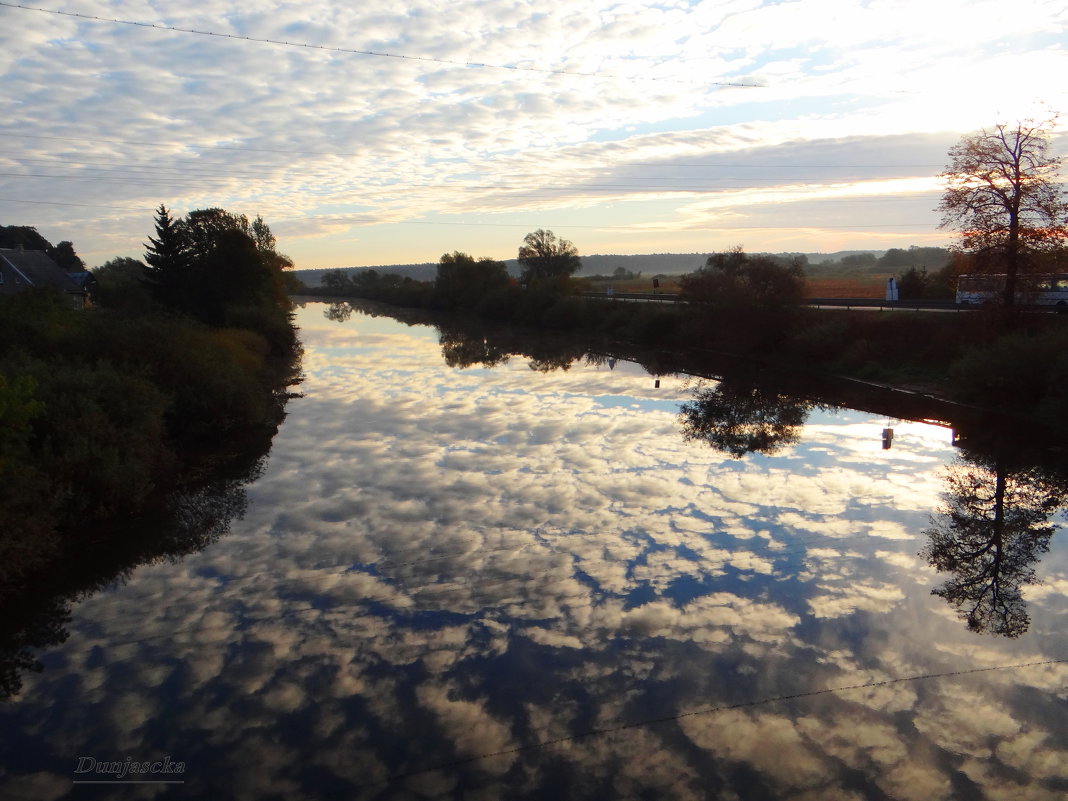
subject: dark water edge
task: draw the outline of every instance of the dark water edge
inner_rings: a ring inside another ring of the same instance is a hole
[[[166,561],[175,562],[206,547],[227,534],[233,520],[242,517],[248,504],[244,489],[262,474],[274,437],[285,418],[285,387],[276,389],[276,414],[273,426],[253,428],[210,449],[200,445],[196,451],[182,454],[183,470],[173,477],[169,487],[152,495],[140,508],[123,515],[57,533],[58,547],[43,559],[31,547],[26,550],[28,565],[24,568],[11,559],[4,566],[5,581],[0,584],[0,700],[16,697],[22,686],[21,673],[42,670],[36,652],[67,641],[72,606],[110,586],[123,583],[140,566]]]

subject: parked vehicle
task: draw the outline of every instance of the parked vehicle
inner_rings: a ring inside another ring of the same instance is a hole
[[[1068,312],[1068,274],[1032,274],[1018,275],[1015,296],[1015,301],[1021,305],[1054,307],[1057,312]],[[955,299],[958,305],[988,305],[1003,302],[1006,278],[1005,274],[985,274],[981,275],[960,275]]]

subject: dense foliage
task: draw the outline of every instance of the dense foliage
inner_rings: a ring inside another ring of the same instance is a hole
[[[805,285],[803,261],[799,259],[780,260],[769,256],[746,254],[740,246],[724,252],[710,254],[703,268],[681,280],[681,297],[695,306],[707,333],[704,338],[718,339],[731,333],[753,345],[771,346],[790,334],[797,320]]]
[[[506,289],[511,283],[505,266],[502,262],[486,257],[476,260],[468,254],[456,251],[451,254],[443,254],[439,262],[435,284],[435,292],[438,302],[449,307],[469,310],[478,308],[487,298],[492,298]]]
[[[284,350],[292,345],[293,334],[289,321],[288,293],[292,287],[284,270],[292,266],[291,260],[275,250],[275,238],[261,217],[250,223],[247,217],[216,208],[191,211],[184,219],[175,220],[161,204],[156,217],[156,237],[150,237],[147,245],[145,278],[157,303],[211,325],[250,328],[264,335],[275,349]]]
[[[0,583],[15,579],[11,572],[30,570],[76,531],[89,531],[98,522],[132,513],[161,490],[194,479],[208,459],[221,460],[245,438],[273,431],[280,421],[288,386],[295,378],[298,347],[281,276],[281,259],[270,262],[251,237],[224,225],[212,235],[197,266],[205,280],[197,291],[169,297],[147,276],[140,261],[117,259],[100,268],[96,309],[72,310],[56,292],[35,290],[0,298],[0,457],[0,575]]]

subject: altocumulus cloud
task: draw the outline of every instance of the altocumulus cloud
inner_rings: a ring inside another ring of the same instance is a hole
[[[101,11],[75,2],[54,9],[221,34],[206,36],[12,8],[0,8],[0,77],[5,87],[5,152],[0,190],[3,214],[40,227],[52,240],[71,239],[92,262],[138,251],[160,199],[181,211],[215,204],[266,216],[302,267],[427,261],[455,248],[457,229],[409,223],[472,223],[488,254],[511,257],[523,232],[555,218],[585,227],[588,252],[705,249],[713,228],[734,240],[747,230],[751,249],[830,250],[859,235],[881,244],[938,240],[931,200],[947,146],[1000,111],[1010,116],[1034,110],[1033,97],[1063,103],[1063,8],[1051,0],[1025,0],[1008,9],[996,0],[943,2],[662,4],[546,0],[533,7],[494,0],[459,0],[446,7],[424,0],[398,7],[378,0],[345,7],[319,0],[299,4],[210,2],[160,9],[122,0]],[[809,231],[798,231],[797,211],[807,206]],[[816,198],[852,205],[816,209]]]

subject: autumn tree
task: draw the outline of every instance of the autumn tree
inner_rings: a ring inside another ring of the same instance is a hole
[[[549,283],[570,277],[582,266],[576,247],[568,240],[560,239],[550,230],[539,229],[526,235],[524,243],[518,250],[518,261],[522,269],[521,281],[528,286]]]
[[[1049,153],[1049,138],[1056,118],[1043,121],[1025,120],[1012,125],[1000,122],[993,128],[965,137],[949,151],[951,163],[940,176],[947,184],[939,208],[943,215],[941,227],[958,230],[960,249],[976,256],[977,262],[988,271],[1005,274],[1004,303],[1007,308],[1013,306],[1017,291],[1018,275],[1033,268],[1040,255],[1061,248],[1068,234],[1068,206],[1057,175],[1062,161]]]

